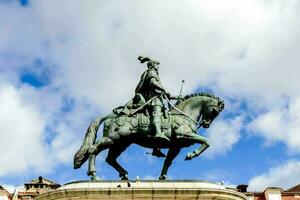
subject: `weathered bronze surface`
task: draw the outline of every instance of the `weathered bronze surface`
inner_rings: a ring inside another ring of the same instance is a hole
[[[199,148],[187,154],[185,159],[189,160],[200,155],[205,150],[209,147],[209,142],[206,138],[197,134],[197,130],[201,127],[208,128],[217,115],[224,109],[224,102],[213,95],[205,93],[199,93],[188,95],[184,97],[171,95],[162,87],[158,71],[159,62],[140,56],[138,59],[143,63],[147,63],[148,69],[142,74],[141,79],[136,89],[134,98],[128,102],[125,106],[121,106],[113,110],[113,113],[107,116],[97,118],[89,126],[81,147],[74,156],[74,169],[80,168],[85,161],[89,160],[88,173],[92,180],[96,180],[95,158],[102,150],[109,149],[106,162],[117,170],[121,179],[128,179],[128,173],[117,161],[118,156],[128,147],[133,143],[137,144],[144,147],[153,149],[152,155],[160,157],[164,156],[160,149],[165,148],[169,148],[159,180],[165,180],[167,176],[167,172],[173,160],[178,154],[183,147],[187,147],[196,143],[201,144]],[[99,127],[104,121],[103,137],[96,142],[97,131]],[[178,99],[173,107],[169,99]],[[169,104],[169,110],[165,107],[164,100]]]

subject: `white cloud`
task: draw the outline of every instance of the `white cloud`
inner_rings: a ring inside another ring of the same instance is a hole
[[[258,135],[264,137],[266,140],[266,144],[269,145],[282,141],[286,144],[291,154],[292,153],[300,153],[300,139],[299,135],[300,131],[300,119],[299,115],[300,109],[300,98],[292,100],[287,106],[279,108],[275,108],[272,110],[262,114],[256,118],[248,125],[248,129],[250,130],[252,134]]]
[[[57,159],[65,164],[76,145],[71,142],[77,138],[81,138],[91,115],[96,111],[110,112],[114,106],[124,103],[132,96],[140,75],[145,67],[137,62],[137,56],[141,54],[152,56],[161,62],[161,77],[164,85],[173,93],[177,94],[181,79],[186,79],[185,93],[189,93],[197,87],[206,87],[212,85],[218,96],[229,97],[238,101],[245,100],[250,111],[248,114],[252,117],[254,112],[265,110],[265,114],[259,116],[251,123],[252,131],[259,130],[267,141],[284,141],[292,151],[298,152],[299,142],[295,134],[299,131],[297,114],[299,93],[300,59],[298,55],[300,38],[299,13],[300,4],[298,0],[284,1],[277,0],[269,1],[252,0],[246,1],[230,0],[222,2],[215,0],[200,1],[196,0],[152,1],[105,1],[91,0],[87,1],[33,1],[25,8],[20,7],[17,2],[0,5],[0,80],[12,86],[16,98],[8,99],[7,104],[14,104],[15,112],[21,115],[33,115],[24,121],[26,128],[19,132],[14,131],[15,127],[1,122],[6,131],[10,130],[10,135],[4,137],[13,140],[18,134],[27,138],[28,134],[37,136],[36,146],[42,151],[54,150],[53,155],[57,152],[63,152]],[[209,132],[212,145],[206,155],[211,156],[229,151],[238,140],[241,123],[240,119],[235,118],[216,122]],[[46,61],[47,69],[54,70],[49,87],[37,90],[22,85],[19,80],[20,72],[25,69],[40,71],[33,63],[36,58]],[[70,96],[78,103],[70,113],[61,113],[60,110],[64,96]],[[50,134],[42,132],[47,123],[55,133],[48,145],[44,146],[45,140],[41,135]],[[278,130],[264,124],[276,122]],[[27,161],[22,165],[18,166],[18,170],[25,170]],[[283,138],[283,128],[288,127],[287,136]],[[226,138],[226,144],[219,140],[220,134]],[[284,108],[287,98],[288,104],[294,109]],[[4,168],[3,174],[11,173],[10,169]],[[2,160],[11,163],[9,157]],[[94,106],[87,109],[86,104]],[[0,107],[7,107],[1,102]],[[40,168],[37,162],[34,167]]]
[[[31,174],[41,173],[45,174],[51,172],[53,168],[63,163],[71,167],[71,163],[75,150],[79,147],[88,123],[91,112],[84,113],[85,105],[79,102],[76,108],[66,113],[60,111],[63,95],[46,88],[42,89],[37,89],[27,86],[17,87],[4,83],[0,83],[0,137],[0,151],[5,153],[0,155],[0,177],[12,174],[26,173]]]
[[[298,90],[297,86],[299,71],[296,64],[300,62],[296,53],[298,48],[295,44],[299,39],[299,27],[295,26],[299,18],[298,8],[300,3],[292,0],[285,4],[278,1],[265,2],[257,1],[247,1],[242,3],[235,0],[225,2],[213,1],[164,1],[135,1],[128,4],[117,1],[103,2],[96,1],[67,3],[58,1],[33,2],[27,9],[14,8],[21,13],[12,19],[8,17],[14,10],[4,12],[3,19],[13,23],[7,33],[8,41],[24,40],[29,44],[23,46],[7,44],[13,50],[26,57],[42,56],[48,58],[54,63],[60,65],[60,75],[54,84],[66,86],[78,98],[86,98],[109,111],[112,107],[124,102],[133,95],[134,85],[138,82],[139,74],[146,68],[137,62],[137,55],[145,53],[161,61],[161,74],[165,85],[173,92],[177,92],[182,78],[186,79],[190,91],[198,85],[202,86],[214,83],[224,95],[233,96],[237,98],[250,99],[257,96],[264,101],[278,102],[283,94],[291,96]],[[16,27],[21,27],[25,34],[17,34]],[[33,47],[38,51],[24,51],[29,47]],[[264,77],[271,71],[272,77]],[[108,94],[113,98],[105,98]]]
[[[249,186],[249,191],[262,191],[267,187],[283,187],[283,189],[287,189],[296,185],[299,184],[300,174],[300,161],[298,160],[291,160],[287,161],[282,164],[272,168],[266,173],[255,177],[250,180],[248,184]]]
[[[29,105],[24,104],[21,100],[20,94],[18,92],[15,88],[9,85],[1,85],[0,86],[0,111],[1,109],[0,116],[0,151],[3,152],[0,156],[0,176],[6,175],[12,173],[16,173],[32,171],[47,171],[52,165],[52,161],[45,159],[47,156],[47,145],[43,141],[43,131],[46,123],[34,109]]]
[[[8,185],[1,185],[10,193],[12,194],[16,191],[14,190],[20,191],[24,191],[25,190],[24,186],[20,186]]]
[[[60,75],[54,83],[68,88],[78,98],[86,98],[109,111],[112,107],[124,102],[131,97],[140,74],[146,68],[137,62],[136,56],[143,52],[161,61],[161,73],[165,85],[173,92],[177,92],[182,78],[187,79],[188,92],[198,85],[202,86],[214,83],[224,95],[246,98],[258,97],[263,100],[279,101],[282,94],[292,96],[294,91],[299,91],[297,87],[299,71],[296,64],[300,61],[296,53],[298,48],[295,43],[299,38],[299,27],[294,25],[300,20],[297,8],[300,2],[292,1],[285,3],[278,1],[265,2],[257,1],[247,1],[242,3],[235,0],[225,2],[213,1],[166,1],[162,3],[158,1],[135,1],[129,4],[116,1],[105,2],[91,1],[83,3],[78,1],[67,4],[57,1],[32,2],[28,8],[22,9],[15,6],[9,11],[3,12],[3,19],[13,23],[5,30],[7,41],[15,41],[24,40],[29,44],[21,46],[17,44],[5,43],[3,50],[8,47],[24,57],[42,56],[48,58],[54,63],[60,65]],[[19,34],[15,27],[21,27],[25,34]],[[20,14],[11,19],[9,18],[12,12]],[[38,51],[24,51],[33,46]],[[265,75],[272,70],[272,77],[265,78]],[[108,94],[113,98],[105,98]]]
[[[234,119],[230,120],[216,120],[213,122],[212,127],[209,128],[207,132],[209,141],[211,146],[206,151],[204,155],[207,157],[211,158],[216,156],[219,155],[225,154],[232,149],[233,145],[239,140],[240,136],[240,131],[242,127],[242,123],[243,117],[239,116]]]

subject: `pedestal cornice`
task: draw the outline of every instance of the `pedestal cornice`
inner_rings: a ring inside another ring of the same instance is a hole
[[[243,194],[231,189],[227,189],[223,186],[213,183],[202,181],[179,180],[181,181],[171,180],[173,181],[99,181],[95,182],[83,181],[79,181],[68,183],[54,191],[50,191],[39,195],[36,199],[41,200],[51,200],[57,199],[61,200],[84,199],[122,199],[126,200],[133,199],[201,199],[218,199],[245,200],[246,196]]]

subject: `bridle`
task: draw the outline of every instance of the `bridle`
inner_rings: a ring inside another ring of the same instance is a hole
[[[205,120],[206,119],[202,119],[202,117],[199,117],[199,120],[197,121],[188,116],[188,115],[179,109],[171,103],[169,99],[165,96],[165,98],[171,107],[172,107],[178,112],[194,123],[196,127],[196,130],[198,130],[203,124]],[[220,106],[211,104],[209,105],[208,105],[206,109],[211,108],[209,107],[214,107],[221,111],[222,109],[221,110]]]

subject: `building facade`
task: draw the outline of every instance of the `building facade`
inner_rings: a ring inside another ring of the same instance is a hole
[[[1,186],[0,187],[0,200],[24,200],[33,199],[38,195],[44,192],[57,189],[60,185],[48,179],[44,178],[40,176],[40,177],[37,178],[32,180],[29,182],[24,184],[24,188],[19,190],[16,190],[12,193],[10,193],[5,189]]]
[[[300,200],[300,184],[286,190],[281,189],[283,188],[273,187],[268,187],[262,192],[248,192],[247,189],[247,185],[239,185],[237,188],[238,191],[243,193],[247,196],[248,200]]]

